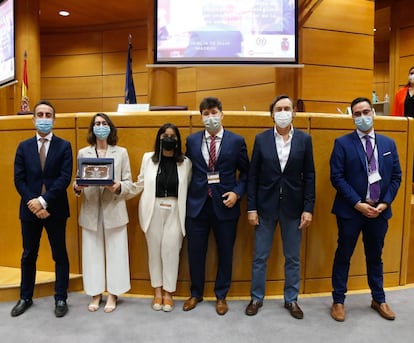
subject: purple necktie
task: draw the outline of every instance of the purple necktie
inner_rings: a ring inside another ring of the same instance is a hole
[[[377,169],[377,165],[376,161],[375,156],[369,135],[365,135],[364,137],[366,141],[366,153],[368,161],[368,174],[370,174],[376,171]],[[373,202],[378,202],[380,194],[380,186],[379,181],[369,184],[370,198]]]

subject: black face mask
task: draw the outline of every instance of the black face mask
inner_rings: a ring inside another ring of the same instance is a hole
[[[174,150],[177,145],[177,140],[171,137],[164,137],[161,141],[161,145],[163,150],[169,151]]]

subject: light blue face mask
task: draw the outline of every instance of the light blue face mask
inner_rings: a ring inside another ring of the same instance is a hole
[[[101,125],[99,126],[95,126],[93,127],[93,131],[97,139],[103,140],[107,138],[109,136],[110,132],[110,127],[107,125]]]
[[[53,125],[53,119],[49,118],[39,118],[35,120],[35,126],[38,132],[42,134],[47,134],[52,131]]]
[[[362,115],[359,117],[354,118],[354,122],[356,126],[359,130],[364,132],[367,131],[372,128],[373,124],[373,117],[370,115]]]

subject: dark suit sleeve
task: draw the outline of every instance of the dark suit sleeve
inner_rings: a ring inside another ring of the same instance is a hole
[[[30,200],[38,196],[40,194],[35,194],[30,188],[27,183],[27,179],[25,164],[25,156],[24,149],[25,151],[24,143],[20,143],[17,149],[15,157],[14,166],[14,180],[15,186],[22,199],[22,202],[26,204]]]
[[[243,196],[246,191],[248,177],[249,163],[246,144],[244,138],[241,138],[240,144],[239,155],[237,162],[237,168],[239,172],[239,175],[238,180],[235,187],[234,186],[233,192],[234,192],[240,196],[240,198]]]
[[[381,201],[386,202],[389,206],[396,196],[397,193],[400,186],[401,180],[401,169],[397,149],[394,141],[391,141],[391,145],[390,149],[391,151],[391,155],[393,159],[390,183],[385,194],[383,196]]]
[[[256,135],[250,165],[248,177],[247,194],[247,211],[253,211],[257,210],[257,191],[258,177],[259,169],[261,162],[260,150],[258,147],[258,139]]]
[[[347,156],[347,151],[350,147],[344,146],[345,141],[343,141],[336,139],[334,145],[333,151],[331,155],[330,162],[330,179],[333,186],[337,191],[338,195],[345,199],[348,204],[353,207],[357,203],[362,200],[361,196],[357,192],[349,183],[346,178],[345,168]],[[349,144],[353,143],[349,140],[346,141]]]
[[[313,213],[315,200],[315,169],[314,165],[313,152],[312,141],[311,136],[307,136],[306,144],[306,148],[304,156],[303,166],[304,198],[304,211],[308,212]]]

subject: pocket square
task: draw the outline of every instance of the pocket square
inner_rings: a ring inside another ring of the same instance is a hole
[[[391,152],[389,151],[384,153],[383,152],[383,156],[386,156],[391,154]]]

